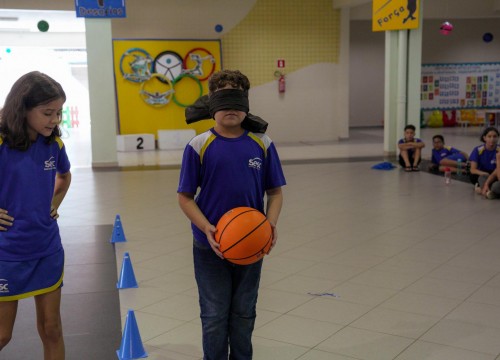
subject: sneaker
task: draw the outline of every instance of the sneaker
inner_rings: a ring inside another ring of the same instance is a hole
[[[490,200],[494,199],[496,198],[496,194],[492,191],[491,190],[486,193],[486,198]]]
[[[474,189],[476,194],[481,194],[482,190],[479,184],[480,183],[476,183],[475,185],[475,189]]]

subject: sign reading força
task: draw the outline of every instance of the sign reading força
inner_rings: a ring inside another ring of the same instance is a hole
[[[92,18],[126,18],[126,13],[125,0],[75,0],[75,4],[76,14],[77,17]]]
[[[372,29],[374,31],[398,30],[411,29],[416,29],[419,25],[420,0],[373,0]]]

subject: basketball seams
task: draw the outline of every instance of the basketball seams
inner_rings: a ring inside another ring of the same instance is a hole
[[[242,241],[257,230],[258,229],[264,224],[266,223],[267,219],[264,219],[261,223],[249,232],[243,237],[226,249],[221,253],[224,253],[231,249]],[[221,233],[221,237],[222,239],[222,235]]]
[[[229,261],[234,260],[245,260],[256,256],[260,254],[264,254],[262,255],[268,254],[263,252],[263,251],[268,245],[272,239],[272,232],[268,240],[263,247],[259,251],[252,255],[246,257],[240,258],[224,258]]]
[[[238,214],[229,221],[224,227],[224,228],[221,233],[219,237],[219,239],[218,243],[220,244],[220,239],[222,239],[222,237],[227,227],[236,219],[240,216],[247,213],[255,211],[258,211],[254,209],[248,209],[250,210],[245,210],[245,211]]]

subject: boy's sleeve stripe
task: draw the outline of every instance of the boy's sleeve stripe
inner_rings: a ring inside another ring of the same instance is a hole
[[[208,131],[204,133],[197,136],[190,141],[189,144],[200,157],[200,161],[202,164],[203,160],[203,157],[206,150],[212,141],[216,138],[214,134],[210,131]]]
[[[270,139],[267,135],[263,134],[258,134],[258,135],[251,132],[248,132],[248,136],[254,140],[256,142],[257,142],[264,152],[264,156],[267,156],[267,150],[271,144],[271,140]]]

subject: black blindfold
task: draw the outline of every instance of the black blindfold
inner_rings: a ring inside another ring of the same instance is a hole
[[[213,118],[216,112],[222,110],[236,110],[244,112],[248,115],[249,109],[248,92],[237,89],[223,89],[215,92],[210,95],[209,100],[209,111],[212,118]]]

